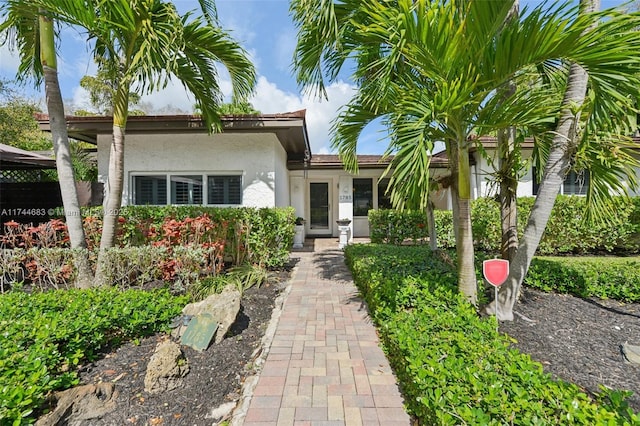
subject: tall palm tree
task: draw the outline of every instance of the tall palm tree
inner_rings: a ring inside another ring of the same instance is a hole
[[[434,141],[444,141],[451,166],[459,289],[474,304],[476,300],[476,285],[469,205],[471,196],[470,183],[469,149],[474,145],[469,136],[487,134],[510,125],[526,128],[554,118],[558,110],[545,99],[551,93],[544,90],[532,92],[517,91],[507,98],[495,95],[510,81],[525,77],[537,66],[569,60],[600,69],[601,83],[596,90],[613,93],[613,99],[638,81],[634,74],[640,64],[631,52],[638,47],[639,37],[630,31],[629,25],[639,18],[609,13],[607,24],[589,29],[605,16],[600,14],[578,15],[577,9],[564,4],[548,10],[539,7],[517,19],[507,20],[513,0],[478,1],[410,0],[361,2],[353,0],[315,2],[310,0],[293,0],[291,10],[299,31],[294,63],[299,83],[323,97],[325,81],[337,79],[345,64],[354,65],[353,79],[359,84],[359,91],[336,120],[333,131],[333,141],[349,170],[358,171],[355,156],[359,133],[372,120],[381,117],[390,130],[391,138],[388,151],[395,154],[391,167],[392,201],[398,206],[406,199],[420,198],[426,204],[429,160]],[[605,66],[610,67],[620,80],[605,77]],[[594,43],[592,37],[601,37],[606,43]]]
[[[128,115],[129,94],[132,90],[144,94],[167,85],[171,78],[177,78],[196,97],[196,104],[209,131],[221,130],[221,120],[217,109],[223,100],[216,66],[221,63],[229,72],[233,85],[234,98],[242,100],[249,96],[255,85],[255,70],[243,48],[218,26],[213,25],[216,21],[211,2],[203,0],[202,5],[208,6],[204,17],[197,17],[190,12],[181,17],[172,3],[159,0],[136,0],[124,2],[115,2],[71,0],[25,0],[49,11],[61,22],[84,29],[89,39],[94,43],[94,59],[113,81],[115,89],[113,97],[113,134],[110,154],[102,235],[96,280],[101,283],[105,250],[113,246],[123,191],[125,132]]]
[[[611,51],[606,59],[600,59],[604,66],[595,66],[587,61],[570,63],[566,88],[553,138],[546,150],[543,174],[524,234],[512,262],[508,279],[500,289],[498,300],[493,302],[485,311],[496,314],[501,320],[513,320],[513,308],[537,247],[541,239],[557,196],[565,178],[577,156],[582,156],[591,172],[592,180],[588,194],[589,203],[596,206],[601,215],[614,214],[608,202],[612,192],[627,195],[627,186],[621,182],[630,182],[632,187],[636,185],[634,168],[640,164],[624,147],[629,145],[625,136],[633,133],[636,117],[631,117],[638,94],[637,89],[625,86],[636,84],[637,64],[628,66],[621,62],[622,57],[629,54],[616,33],[597,31],[597,26],[603,27],[610,24],[594,22],[585,32],[585,43],[606,44]],[[582,0],[579,5],[583,14],[591,13],[600,9],[600,0]],[[624,40],[624,33],[637,31],[627,23],[620,27],[620,35]],[[618,87],[610,79],[614,76],[618,79],[623,79],[624,83]],[[602,91],[602,86],[607,86],[607,96],[596,96]],[[609,57],[618,59],[608,63]]]
[[[24,80],[29,76],[34,78],[38,86],[44,79],[47,108],[50,119],[56,165],[66,223],[69,235],[71,248],[77,250],[76,262],[79,273],[76,286],[85,288],[91,285],[91,273],[88,261],[87,247],[73,170],[63,102],[58,79],[54,24],[49,14],[44,10],[22,4],[8,2],[0,7],[0,11],[5,19],[0,25],[0,34],[4,34],[3,41],[17,44],[21,59],[18,78]]]

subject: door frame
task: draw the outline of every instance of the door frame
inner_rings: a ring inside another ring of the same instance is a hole
[[[333,236],[333,183],[332,179],[311,179],[307,181],[306,201],[305,199],[306,209],[309,213],[309,217],[307,234],[313,236]],[[311,184],[315,183],[325,183],[327,186],[327,194],[328,204],[327,208],[328,220],[328,224],[327,229],[311,228]]]

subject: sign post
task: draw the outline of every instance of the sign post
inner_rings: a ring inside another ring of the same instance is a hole
[[[498,300],[498,287],[505,282],[509,274],[509,261],[502,259],[492,259],[483,261],[483,273],[484,277],[495,289],[495,300],[496,318],[498,318],[499,301]]]

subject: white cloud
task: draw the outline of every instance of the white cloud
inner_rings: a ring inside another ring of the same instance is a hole
[[[328,100],[316,100],[309,96],[284,91],[261,75],[258,80],[255,96],[250,100],[255,108],[265,114],[271,114],[295,111],[306,109],[306,119],[310,142],[313,153],[329,153],[329,131],[331,123],[338,113],[339,109],[348,102],[353,94],[354,87],[344,82],[336,82],[327,87]],[[154,110],[181,110],[190,113],[193,109],[194,99],[192,95],[188,94],[179,82],[172,81],[165,89],[152,94],[143,96],[142,101],[151,105]],[[231,91],[231,84],[227,77],[220,80],[221,87],[226,98],[229,98]],[[82,98],[82,91],[75,92]]]
[[[337,116],[338,112],[351,98],[353,94],[354,86],[341,82],[336,82],[327,87],[328,100],[317,100],[307,95],[301,95],[283,91],[264,77],[259,77],[256,94],[251,101],[255,108],[265,114],[288,112],[306,109],[306,120],[312,152],[317,154],[330,153],[330,147],[329,130],[333,119]]]
[[[90,102],[88,92],[83,88],[79,86],[75,86],[73,90],[71,102],[72,102],[72,105],[65,105],[65,107],[73,108],[74,110],[81,109],[88,111],[94,110]]]
[[[332,120],[336,117],[340,109],[350,100],[354,93],[355,87],[345,82],[335,82],[327,87],[328,100],[315,99],[309,95],[288,92],[283,90],[263,76],[259,77],[255,95],[251,100],[252,105],[263,114],[272,114],[296,111],[306,109],[306,121],[312,152],[316,154],[326,154],[331,153],[329,132]],[[142,102],[153,109],[148,113],[192,113],[195,101],[193,95],[189,94],[178,81],[173,81],[164,89],[142,97]],[[85,90],[77,86],[73,91],[73,102],[75,107],[89,109],[88,96]],[[357,150],[362,153],[374,153],[385,148],[378,142],[373,149],[366,142],[371,141],[371,136],[363,135],[363,143]],[[225,97],[230,98],[231,84],[227,77],[219,81]],[[380,134],[375,134],[374,139],[378,139]]]

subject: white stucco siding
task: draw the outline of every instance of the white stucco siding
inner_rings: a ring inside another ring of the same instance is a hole
[[[292,171],[290,174],[290,205],[295,209],[297,217],[301,217],[308,220],[308,214],[305,207],[306,181],[304,177],[303,171]]]
[[[274,159],[275,181],[275,206],[280,207],[290,206],[291,205],[289,185],[289,172],[287,168],[287,153],[279,142],[275,140],[274,147]]]
[[[127,135],[125,143],[125,179],[123,197],[123,204],[129,204],[131,200],[130,186],[134,174],[167,174],[171,173],[186,174],[240,174],[242,178],[242,205],[253,207],[273,207],[277,205],[288,205],[288,184],[286,174],[286,155],[275,135],[267,133],[231,134],[185,134]],[[108,173],[108,157],[110,137],[106,136],[98,139],[98,153],[100,181],[105,181]],[[284,188],[275,189],[279,181],[284,181]]]
[[[477,187],[476,198],[496,195],[498,190],[498,186],[494,181],[494,169],[485,158],[476,153],[475,180]],[[524,176],[520,178],[517,191],[517,197],[533,196],[532,172],[530,166]],[[528,160],[531,155],[531,151],[523,151],[522,154],[524,160]],[[497,166],[497,158],[493,161]],[[487,152],[491,155],[491,150]]]

